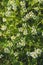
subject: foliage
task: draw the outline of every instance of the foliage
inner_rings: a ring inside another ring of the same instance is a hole
[[[0,0],[0,65],[43,65],[43,0]]]

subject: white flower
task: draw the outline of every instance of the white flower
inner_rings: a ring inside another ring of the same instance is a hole
[[[10,9],[11,11],[11,7],[15,12],[17,9],[17,8],[15,0],[9,0],[8,3],[8,5],[12,6],[7,10],[9,10]]]
[[[3,22],[6,22],[6,18],[3,18]]]
[[[32,26],[32,28],[31,32],[33,35],[37,34],[37,32],[35,26]]]
[[[26,54],[28,56],[30,56],[30,52],[27,51]]]
[[[23,21],[27,21],[30,17],[28,12],[24,17],[25,18],[22,18]]]
[[[23,32],[23,28],[22,27],[18,29],[20,31],[18,32]]]
[[[29,16],[32,17],[34,16],[34,14],[31,10],[31,12],[29,12]]]
[[[11,0],[10,0],[10,4],[13,4],[15,2]]]
[[[37,16],[31,11],[30,13],[29,11],[29,17],[34,19],[35,20]]]
[[[20,35],[20,33],[17,33],[16,37],[19,37]]]
[[[10,53],[10,50],[8,48],[4,48],[4,52],[6,53]]]
[[[1,30],[5,31],[7,28],[7,26],[3,25],[1,26]]]
[[[22,41],[20,42],[19,43],[20,46],[25,46],[26,42],[25,43],[25,38],[21,38],[20,40]]]
[[[17,42],[17,47],[25,46],[26,43],[24,39],[19,39],[21,40],[18,44]]]
[[[9,0],[8,3],[8,5],[10,5],[14,4],[15,1],[13,0]]]
[[[20,1],[20,4],[23,8],[25,5],[25,1]]]
[[[12,8],[15,12],[17,9],[17,8],[16,4],[14,4],[13,3]]]
[[[22,25],[24,28],[27,27],[26,23],[23,23]]]
[[[11,47],[13,46],[13,43],[9,41],[8,40],[8,45],[6,46]]]
[[[35,19],[35,17],[36,17],[32,11],[28,13],[24,16],[25,17],[21,19],[24,21],[26,21],[31,18]]]
[[[27,19],[31,18],[29,17],[29,13],[26,14],[26,19]]]
[[[40,55],[42,51],[41,49],[36,49],[35,52]]]
[[[4,55],[0,54],[0,58],[4,57],[2,56]]]
[[[24,29],[23,34],[23,35],[27,35],[28,33],[27,34],[27,29]]]
[[[22,18],[23,21],[27,21],[30,17],[28,12],[24,17],[25,18]]]
[[[14,40],[16,38],[13,34],[13,36],[11,36],[11,40]]]
[[[15,57],[18,56],[19,53],[18,52],[14,52],[14,55]]]
[[[35,51],[34,52],[30,52],[30,56],[34,58],[37,58],[39,54],[40,55],[42,51],[41,49],[35,49]]]
[[[23,11],[21,12],[27,12],[27,11],[26,7],[22,8]]]
[[[11,10],[11,6],[9,6],[7,7],[8,11]]]
[[[5,16],[9,17],[11,13],[10,11],[6,11],[5,14]]]
[[[25,43],[23,42],[19,42],[20,47],[21,46],[25,46]]]
[[[34,58],[37,58],[38,57],[36,52],[30,52],[30,56]]]

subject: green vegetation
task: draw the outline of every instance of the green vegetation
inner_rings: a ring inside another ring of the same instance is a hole
[[[43,0],[0,0],[0,65],[43,65]]]

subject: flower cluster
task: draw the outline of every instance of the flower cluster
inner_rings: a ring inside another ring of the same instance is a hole
[[[40,55],[42,51],[41,49],[35,49],[35,51],[33,52],[27,52],[26,55],[29,56],[34,57],[32,58],[37,58],[39,54]]]
[[[28,13],[24,16],[25,17],[21,19],[24,21],[26,21],[31,18],[36,19],[37,16],[32,12],[32,11]]]
[[[27,12],[26,5],[25,1],[20,1],[21,8],[21,12],[22,14],[26,12]]]

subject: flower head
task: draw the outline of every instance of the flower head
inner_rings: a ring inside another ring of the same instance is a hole
[[[8,48],[4,48],[4,52],[6,53],[10,53],[10,50]]]
[[[3,22],[6,22],[6,18],[3,18]]]
[[[32,26],[32,30],[31,31],[32,35],[33,35],[37,34],[37,30],[36,30],[35,26]]]
[[[4,31],[8,28],[7,27],[6,25],[2,25],[1,28],[2,31]]]
[[[4,57],[3,56],[3,54],[0,54],[0,58]]]
[[[30,52],[30,56],[34,58],[37,58],[38,57],[36,52]]]

